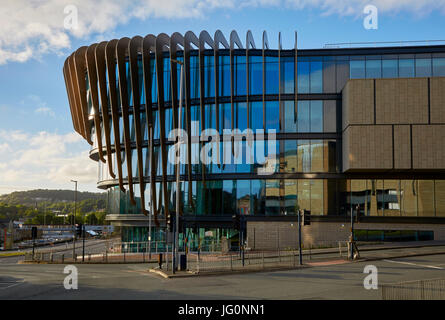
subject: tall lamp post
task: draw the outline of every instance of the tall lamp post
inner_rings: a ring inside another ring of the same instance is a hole
[[[70,181],[75,183],[74,206],[74,211],[72,220],[73,236],[73,261],[75,257],[75,219],[77,203],[77,182],[79,181],[73,180]]]
[[[149,254],[149,261],[151,261],[151,254],[152,240],[151,236],[152,232],[152,225],[153,203],[153,195],[151,185],[150,188],[150,208],[148,218],[149,216],[149,225],[148,238],[149,246],[148,250]],[[152,163],[153,155],[152,148],[151,146],[149,149],[149,160],[150,166]],[[153,141],[153,127],[154,126],[150,125],[149,128],[150,139]]]
[[[174,247],[174,252],[173,260],[174,258],[173,267],[173,273],[175,273],[179,256],[178,252],[179,240],[179,223],[180,201],[180,152],[182,140],[181,142],[181,137],[179,137],[178,142],[177,158],[176,171],[176,215]],[[171,59],[172,62],[180,65],[180,88],[179,107],[178,124],[178,128],[181,129],[182,119],[182,111],[183,89],[183,62],[175,59]]]

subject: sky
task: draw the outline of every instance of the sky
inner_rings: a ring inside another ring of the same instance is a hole
[[[97,191],[97,164],[88,157],[90,145],[74,132],[65,87],[62,70],[65,59],[79,47],[101,41],[140,35],[193,31],[197,34],[204,29],[212,35],[218,28],[228,38],[231,31],[235,29],[243,40],[248,29],[252,31],[257,47],[261,46],[262,33],[266,29],[271,49],[278,47],[278,32],[281,32],[283,49],[294,48],[294,32],[298,31],[298,48],[322,48],[325,44],[336,43],[423,40],[445,40],[445,0],[277,0],[0,0],[0,194],[37,188],[54,189],[73,189],[71,179],[79,181],[78,188],[82,191]],[[363,9],[372,4],[378,11],[376,29],[365,28],[364,22],[370,14]]]

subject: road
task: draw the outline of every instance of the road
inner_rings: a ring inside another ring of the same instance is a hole
[[[63,284],[66,274],[63,273],[64,265],[19,265],[12,263],[0,263],[0,299],[171,299],[189,300],[198,299],[381,299],[380,290],[366,290],[363,286],[363,281],[366,275],[363,271],[366,265],[372,264],[378,268],[378,283],[390,283],[402,281],[439,278],[445,278],[445,255],[431,255],[419,257],[389,259],[370,262],[360,262],[319,266],[295,270],[213,276],[165,279],[147,272],[148,264],[84,265],[77,265],[79,275],[78,290],[65,290]]]

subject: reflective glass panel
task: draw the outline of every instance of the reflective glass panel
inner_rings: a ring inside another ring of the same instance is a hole
[[[381,78],[382,69],[382,65],[381,60],[366,60],[366,78]]]
[[[382,60],[382,77],[385,78],[397,78],[398,76],[398,60],[392,59],[390,60]]]
[[[404,77],[414,77],[414,59],[399,59],[399,77],[403,78]]]
[[[272,57],[266,56],[265,59],[265,76],[266,94],[278,94],[279,86],[279,68],[278,57]]]
[[[310,92],[313,93],[322,93],[323,91],[323,75],[322,71],[323,65],[322,61],[312,61],[310,64]]]
[[[432,59],[433,69],[433,76],[445,76],[445,58],[434,58]]]
[[[350,63],[350,78],[353,79],[361,79],[365,78],[366,74],[365,69],[365,61],[363,60],[351,60]]]
[[[297,66],[298,72],[298,78],[297,76],[298,84],[298,93],[309,93],[310,91],[309,79],[310,71],[310,63],[305,61],[298,61],[298,68]]]
[[[432,70],[431,59],[427,58],[420,58],[422,59],[417,58],[415,62],[416,64],[416,77],[430,77],[432,74]]]
[[[249,94],[252,95],[258,95],[262,94],[263,84],[263,60],[262,56],[249,56]]]
[[[295,78],[294,57],[282,57],[281,60],[281,92],[285,94],[292,94],[294,93],[295,85],[294,80]]]

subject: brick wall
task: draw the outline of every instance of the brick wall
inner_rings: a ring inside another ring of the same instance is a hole
[[[297,223],[287,222],[265,221],[249,221],[247,224],[247,239],[248,247],[257,250],[275,249],[278,247],[282,249],[298,247],[298,232]],[[337,245],[339,241],[348,241],[350,233],[350,224],[337,222],[311,222],[310,226],[302,226],[302,239],[303,247],[314,247],[328,245]],[[354,228],[362,230],[422,230],[434,232],[434,240],[445,240],[445,225],[435,224],[408,224],[386,223],[361,223],[355,223]]]

